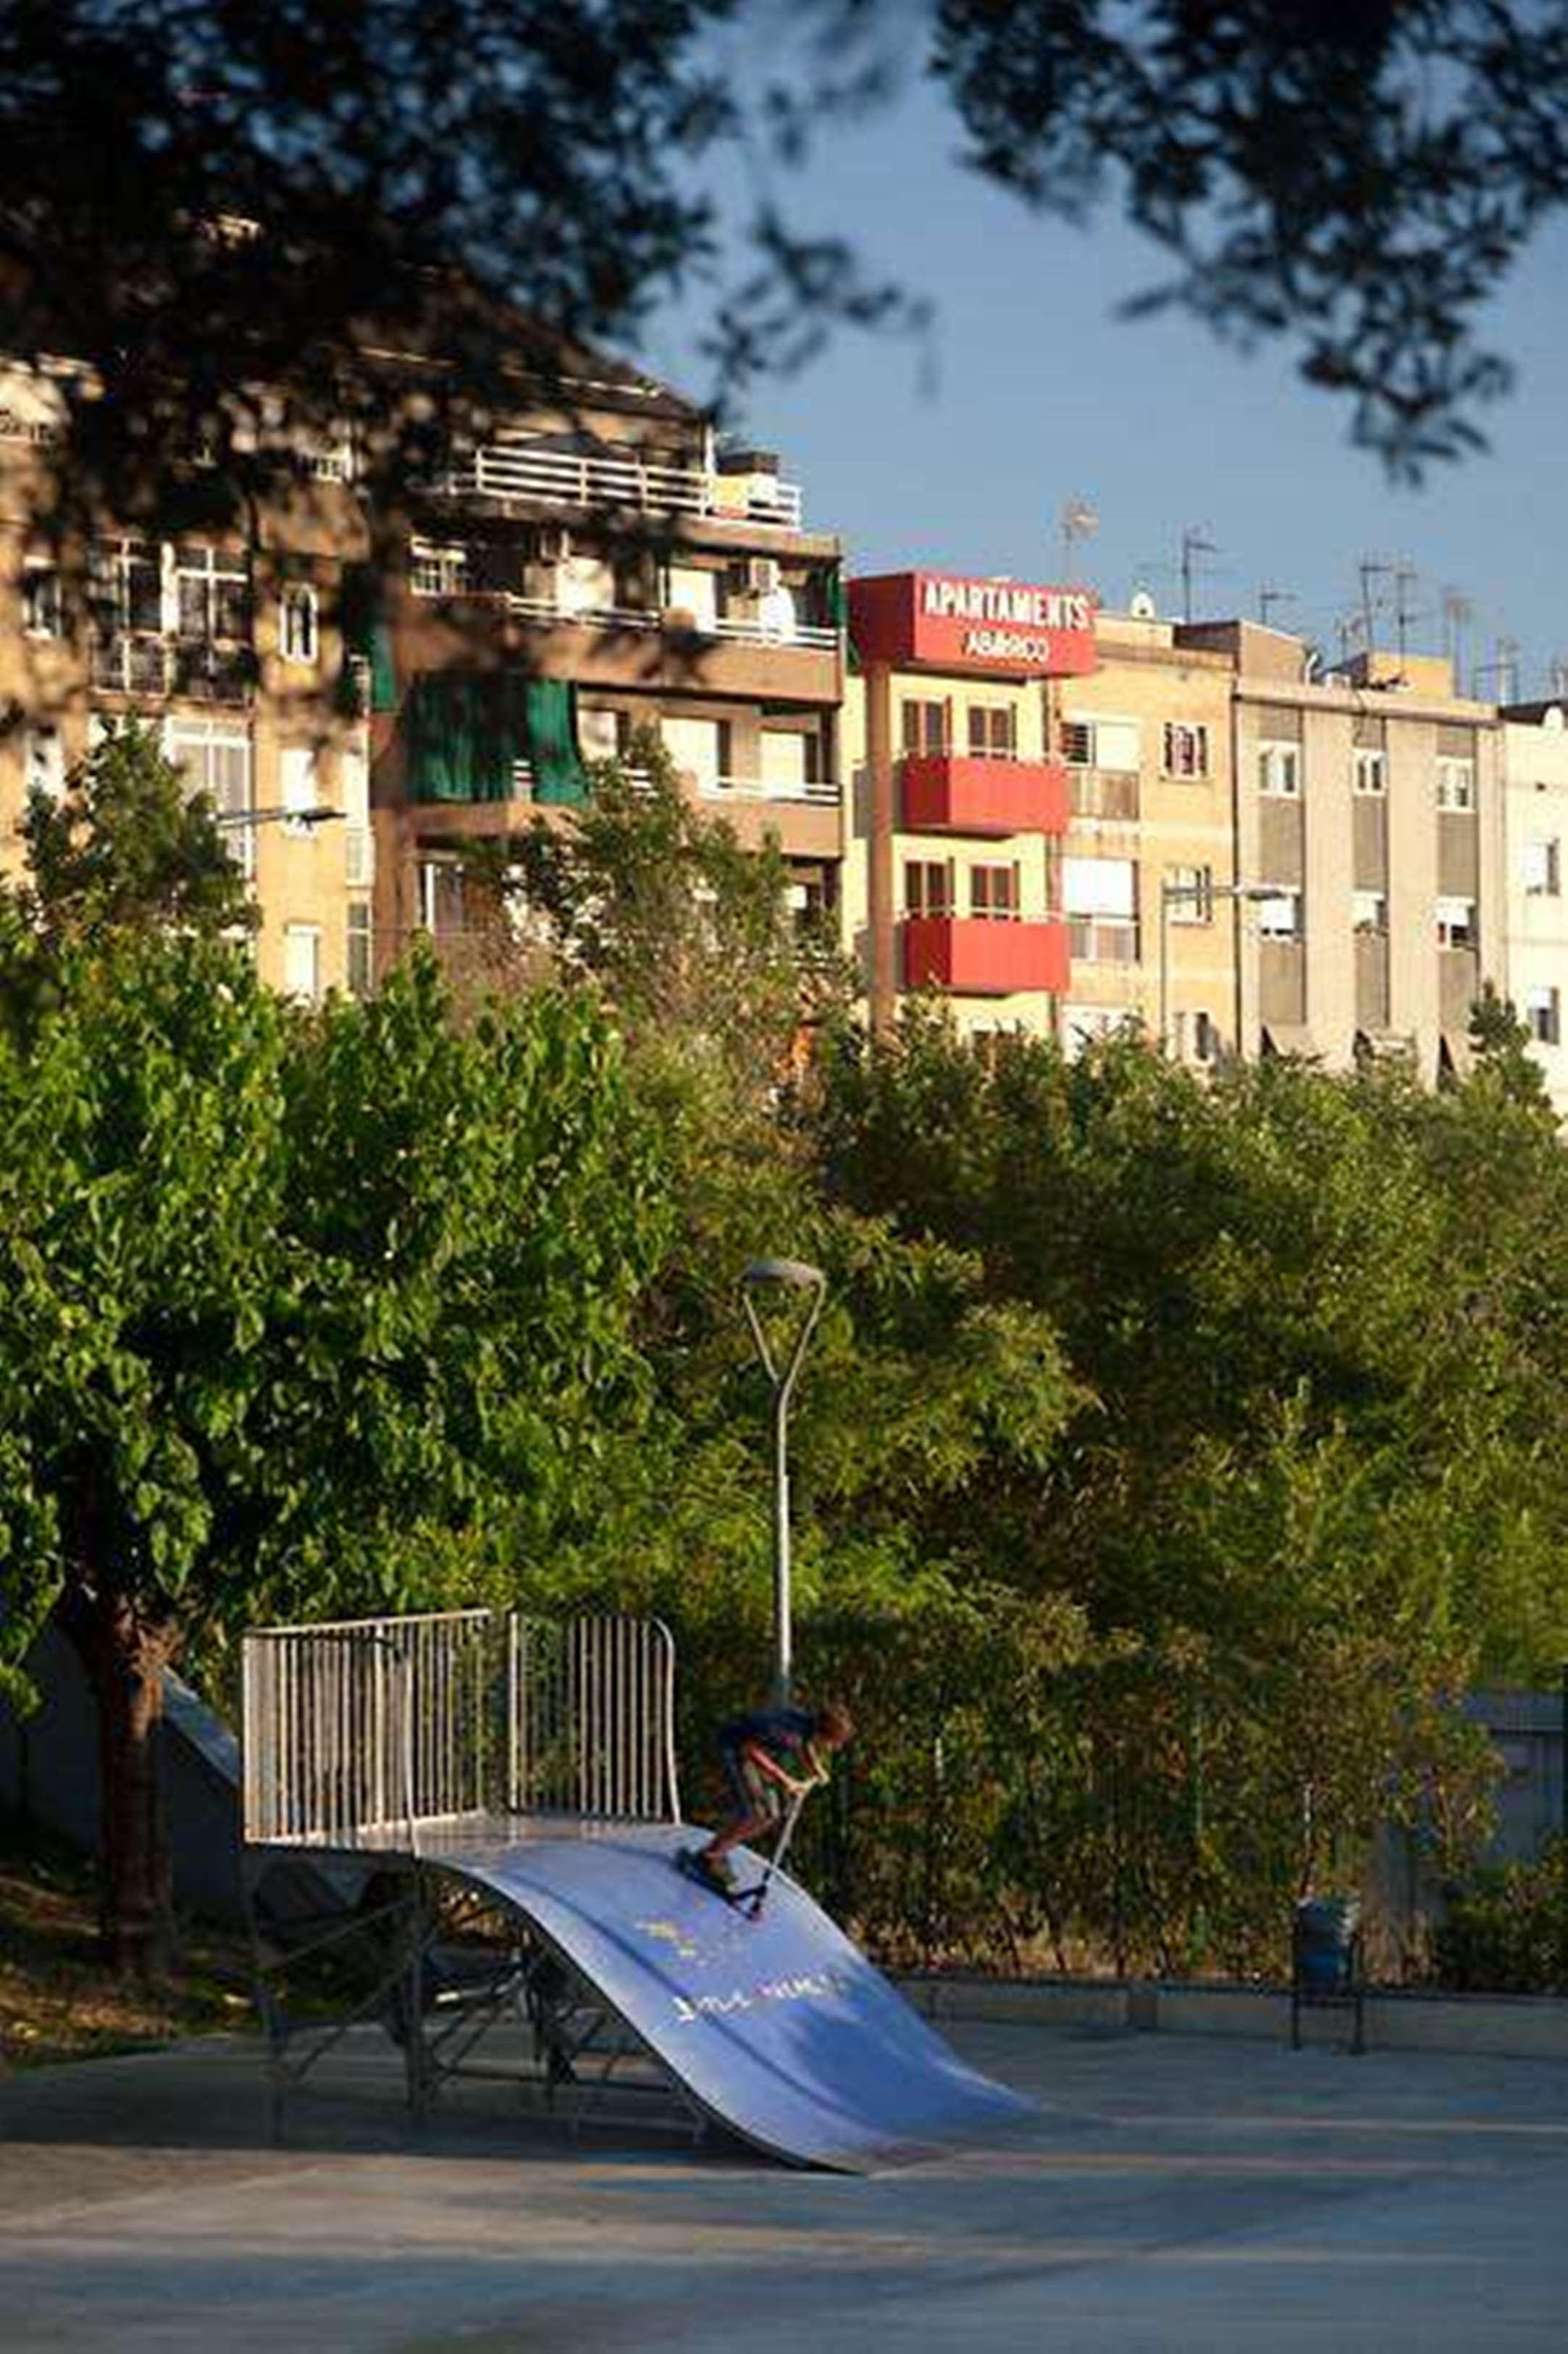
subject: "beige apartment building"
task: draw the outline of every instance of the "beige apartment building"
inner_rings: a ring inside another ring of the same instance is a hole
[[[1181,626],[1180,642],[1224,654],[1232,666],[1235,873],[1256,920],[1238,926],[1238,1036],[1242,1053],[1291,1052],[1313,1056],[1330,1069],[1349,1067],[1359,1055],[1404,1053],[1426,1082],[1468,1067],[1468,1013],[1485,979],[1506,980],[1504,831],[1499,718],[1494,707],[1454,695],[1449,664],[1437,657],[1379,654],[1319,678],[1301,642],[1245,621]]]
[[[1558,1117],[1568,1119],[1568,1036],[1563,1028],[1568,1002],[1568,899],[1565,889],[1564,854],[1568,846],[1568,711],[1558,702],[1508,706],[1501,714],[1501,752],[1507,864],[1505,907],[1507,989],[1518,1014],[1531,1032],[1531,1052],[1539,1064]]]
[[[346,451],[315,450],[280,464],[276,491],[247,535],[217,518],[207,480],[193,461],[179,532],[104,527],[87,542],[50,529],[50,475],[64,425],[63,408],[48,382],[14,370],[0,385],[0,691],[15,722],[0,740],[0,862],[14,869],[20,855],[16,831],[31,787],[53,793],[107,725],[135,716],[156,727],[167,754],[211,795],[234,854],[254,880],[262,917],[254,953],[265,980],[310,998],[330,987],[368,987],[374,852],[369,812],[368,731],[344,692],[347,658],[338,622],[344,578],[362,556],[364,534],[352,493]]]
[[[581,806],[592,761],[626,753],[641,729],[659,737],[691,796],[754,842],[771,829],[789,860],[796,906],[836,917],[842,836],[837,732],[842,682],[837,539],[804,529],[799,493],[765,451],[720,451],[702,410],[632,370],[571,354],[550,377],[518,367],[516,413],[399,493],[397,513],[369,509],[355,446],[278,449],[248,531],[201,524],[205,470],[194,458],[176,529],[100,530],[78,546],[48,532],[43,461],[57,457],[64,414],[49,386],[16,371],[0,401],[0,687],[19,721],[0,744],[0,829],[11,855],[29,786],[55,791],[105,724],[132,713],[156,726],[169,755],[210,795],[259,897],[258,969],[271,984],[308,999],[334,987],[364,991],[420,929],[455,956],[471,930],[465,849]],[[396,366],[386,371],[388,403],[408,388]]]
[[[1224,651],[1185,643],[1178,624],[1150,615],[1100,613],[1095,619],[1097,668],[1060,686],[1054,733],[1069,784],[1070,814],[1064,851],[1063,900],[1072,962],[1060,1027],[1065,1053],[1130,1023],[1181,1059],[1202,1064],[1235,1048],[1239,1039],[1237,932],[1248,910],[1234,896],[1232,662]]]

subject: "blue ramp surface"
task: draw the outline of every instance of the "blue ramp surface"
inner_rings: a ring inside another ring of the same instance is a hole
[[[556,1825],[540,1819],[498,1822],[492,1837],[467,1826],[421,1837],[421,1857],[505,1898],[543,1932],[713,2116],[763,2150],[793,2162],[853,2171],[912,2160],[1029,2115],[1032,2105],[967,2067],[796,1883],[777,1876],[758,1919],[687,1881],[675,1867],[678,1851],[702,1836],[687,1826],[632,1824]],[[733,1858],[741,1888],[761,1875],[758,1860],[738,1850]]]

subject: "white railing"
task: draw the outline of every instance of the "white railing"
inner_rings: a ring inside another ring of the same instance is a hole
[[[457,499],[480,497],[585,507],[608,506],[647,512],[677,513],[800,530],[801,523],[800,488],[763,474],[714,474],[703,470],[647,461],[634,455],[612,458],[545,450],[524,440],[487,444],[445,472],[434,484],[438,494]]]
[[[607,1617],[549,1624],[479,1609],[461,1612],[256,1630],[242,1645],[243,1836],[248,1842],[346,1846],[366,1837],[400,1839],[412,1848],[424,1824],[535,1811],[660,1820],[679,1819],[673,1743],[673,1643],[658,1621]]]
[[[1139,775],[1136,772],[1070,768],[1068,771],[1072,811],[1075,815],[1126,822],[1137,821],[1139,811]]]
[[[768,780],[758,778],[744,778],[723,776],[700,776],[694,779],[703,798],[718,801],[736,801],[795,803],[836,806],[840,798],[840,786],[832,780]]]
[[[707,620],[657,609],[567,605],[553,598],[526,595],[519,591],[469,589],[454,584],[439,586],[428,576],[423,581],[416,574],[409,584],[415,596],[490,604],[525,622],[550,627],[574,627],[610,634],[620,632],[652,633],[667,629],[673,634],[789,650],[838,652],[842,636],[838,628],[797,622],[787,631],[755,617],[727,614]]]

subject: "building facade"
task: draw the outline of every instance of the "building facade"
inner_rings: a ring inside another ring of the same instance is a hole
[[[1564,1012],[1568,1005],[1568,900],[1564,895],[1564,851],[1568,844],[1568,714],[1559,703],[1509,707],[1502,715],[1501,747],[1507,864],[1505,912],[1507,991],[1531,1034],[1531,1052],[1540,1066],[1559,1118],[1568,1119],[1568,1038],[1564,1032]]]
[[[517,377],[517,411],[485,444],[451,449],[424,481],[370,500],[353,445],[307,451],[281,445],[240,530],[196,459],[162,528],[95,528],[85,542],[50,528],[49,469],[58,461],[64,410],[28,379],[0,399],[0,684],[14,723],[0,741],[0,827],[11,861],[29,788],[56,791],[106,724],[134,715],[157,728],[167,754],[209,793],[260,903],[257,966],[269,983],[310,999],[333,987],[366,990],[421,929],[455,955],[469,930],[465,850],[583,804],[591,764],[655,737],[695,801],[732,821],[744,842],[779,837],[799,907],[836,917],[842,843],[838,731],[842,674],[838,541],[802,527],[800,495],[767,452],[717,451],[705,414],[662,386],[604,362],[592,376]],[[387,402],[407,397],[394,373]]]
[[[1067,824],[1067,778],[1050,743],[1050,715],[1042,683],[1086,671],[1096,661],[1090,601],[1084,591],[916,571],[852,580],[848,596],[856,670],[848,684],[844,729],[853,793],[845,905],[845,939],[863,976],[873,1024],[885,1027],[905,991],[940,990],[962,1034],[1015,1027],[1053,1034],[1068,977],[1068,937],[1062,908],[1060,845]]]

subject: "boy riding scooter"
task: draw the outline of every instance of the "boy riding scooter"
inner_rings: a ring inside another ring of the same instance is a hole
[[[780,1823],[787,1803],[799,1800],[829,1777],[826,1758],[847,1744],[854,1731],[849,1713],[838,1702],[830,1702],[814,1710],[780,1705],[760,1708],[719,1727],[718,1746],[732,1799],[731,1816],[703,1849],[683,1851],[681,1861],[717,1893],[727,1895],[733,1888],[733,1873],[726,1859],[730,1850]]]

